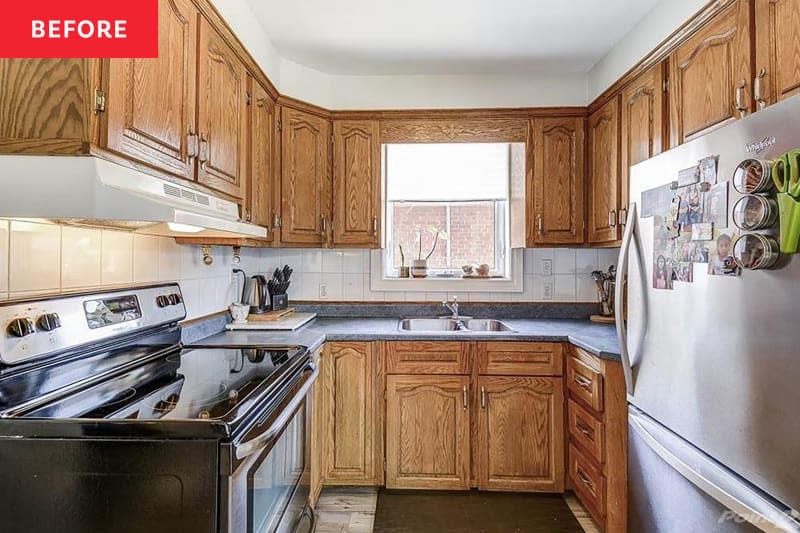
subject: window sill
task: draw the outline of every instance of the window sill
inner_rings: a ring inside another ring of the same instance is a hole
[[[472,279],[439,277],[417,278],[406,278],[384,277],[383,272],[383,262],[384,250],[371,250],[370,265],[370,290],[375,291],[392,292],[396,291],[425,292],[454,292],[519,293],[523,292],[523,257],[522,250],[513,250],[511,259],[510,276],[505,278]]]

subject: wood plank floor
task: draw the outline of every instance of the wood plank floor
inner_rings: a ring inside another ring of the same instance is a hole
[[[347,487],[325,487],[321,494],[315,510],[316,514],[316,533],[372,533],[377,502],[377,489],[373,488]],[[583,529],[585,533],[599,533],[599,529],[595,525],[584,508],[574,495],[567,493],[564,498],[568,506]]]

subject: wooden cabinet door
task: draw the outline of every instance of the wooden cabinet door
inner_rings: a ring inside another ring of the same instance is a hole
[[[274,155],[275,141],[275,103],[265,89],[258,83],[254,81],[250,101],[250,159],[249,185],[247,189],[248,200],[248,207],[245,214],[245,219],[255,224],[266,227],[271,228],[274,215],[273,199],[275,192],[275,159]],[[273,232],[268,230],[266,241],[273,241]]]
[[[480,376],[478,380],[480,389],[478,483],[479,489],[548,492],[564,492],[564,402],[562,378],[544,377],[508,377]]]
[[[533,162],[529,188],[533,193],[531,198],[532,206],[529,210],[533,217],[528,221],[528,245],[579,244],[584,242],[584,134],[585,122],[583,118],[568,117],[564,118],[553,117],[533,119],[530,124],[530,145],[533,151]]]
[[[613,242],[620,237],[617,225],[617,216],[620,198],[619,187],[620,183],[619,168],[619,108],[618,97],[615,97],[591,115],[588,122],[589,136],[589,202],[588,217],[589,221],[588,240],[592,245]]]
[[[621,101],[621,167],[619,215],[618,219],[621,225],[625,223],[629,202],[629,175],[630,167],[662,152],[667,139],[666,128],[668,120],[664,87],[666,64],[657,64],[639,76],[622,92]]]
[[[380,194],[381,160],[379,130],[378,121],[360,120],[338,120],[333,122],[333,145],[334,149],[333,166],[333,245],[338,246],[363,246],[378,247],[380,243],[379,229],[380,225]]]
[[[755,8],[756,20],[756,55],[757,61],[754,94],[759,107],[770,105],[800,92],[800,0],[756,0]]]
[[[751,94],[753,75],[752,55],[753,47],[750,25],[750,2],[746,0],[737,0],[677,48],[670,57],[670,110],[671,146],[677,146],[709,131],[739,118],[751,110]]]
[[[282,207],[281,240],[286,243],[322,245],[327,243],[328,224],[330,220],[330,178],[329,165],[330,123],[327,119],[283,106],[281,117],[281,130],[282,170],[281,177]]]
[[[247,134],[246,71],[244,65],[216,30],[201,18],[198,79],[198,115],[200,146],[198,159],[200,163],[196,177],[200,183],[224,193],[239,198],[245,198],[245,176],[247,171],[246,150]]]
[[[186,179],[194,179],[194,158],[198,153],[196,121],[196,63],[198,11],[190,0],[159,0],[159,57],[149,59],[110,59],[109,64],[109,75],[106,114],[106,132],[103,139],[105,147],[138,161]]]
[[[327,421],[323,437],[325,444],[324,454],[325,472],[324,479],[326,484],[343,485],[375,485],[378,470],[376,454],[380,432],[377,428],[376,389],[376,354],[371,343],[365,342],[329,343],[323,355],[321,382],[320,407],[323,420]]]
[[[387,380],[386,443],[386,488],[414,488],[469,489],[470,455],[469,393],[469,376],[443,376],[389,375]]]

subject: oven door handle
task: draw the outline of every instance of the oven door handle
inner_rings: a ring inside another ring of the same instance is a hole
[[[245,458],[261,449],[267,443],[274,439],[289,422],[297,409],[306,397],[317,378],[319,373],[319,367],[315,365],[301,387],[295,394],[290,402],[281,412],[266,431],[251,439],[235,446],[235,452],[236,458],[240,460]]]

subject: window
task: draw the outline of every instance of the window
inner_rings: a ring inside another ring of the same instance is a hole
[[[462,277],[462,265],[489,264],[493,276],[508,277],[510,268],[509,251],[509,192],[512,145],[508,143],[444,143],[440,144],[388,144],[383,146],[386,210],[386,244],[383,266],[385,278],[398,277],[401,264],[400,246],[402,246],[407,267],[415,259],[427,257],[429,278],[447,278]],[[436,248],[431,251],[438,233]]]

